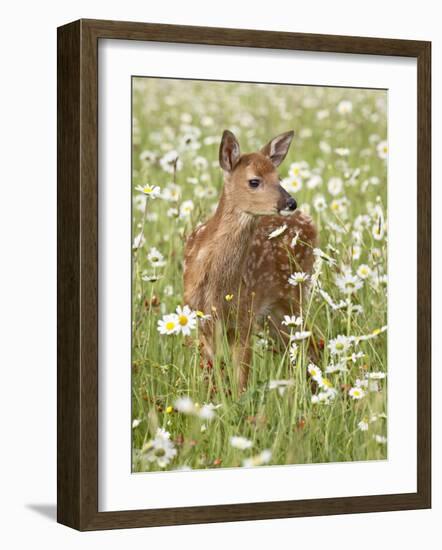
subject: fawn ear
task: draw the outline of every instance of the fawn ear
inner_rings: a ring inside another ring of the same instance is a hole
[[[240,147],[238,142],[236,138],[233,133],[228,130],[224,130],[220,146],[219,153],[219,160],[221,168],[227,172],[231,172],[240,158]]]
[[[292,140],[294,136],[294,131],[290,131],[279,135],[271,140],[270,142],[261,149],[261,153],[270,158],[272,162],[276,167],[280,165],[286,156]]]

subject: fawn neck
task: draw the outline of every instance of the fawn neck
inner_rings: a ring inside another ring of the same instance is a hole
[[[214,303],[224,301],[226,294],[236,294],[240,286],[244,265],[256,226],[256,217],[241,211],[230,203],[224,192],[223,192],[217,209],[212,219],[212,232],[213,254],[209,277],[212,296]]]

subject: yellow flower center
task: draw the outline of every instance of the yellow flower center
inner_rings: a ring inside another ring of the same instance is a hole
[[[339,342],[337,343],[336,344],[336,349],[339,350],[343,350],[344,348],[344,347],[343,343]]]
[[[180,315],[179,318],[179,324],[182,326],[184,326],[188,324],[188,318],[184,315]]]
[[[175,323],[172,321],[168,321],[167,323],[166,321],[165,327],[168,331],[173,330],[175,327]]]

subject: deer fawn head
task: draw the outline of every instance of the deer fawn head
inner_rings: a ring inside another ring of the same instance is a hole
[[[225,130],[222,137],[219,154],[220,165],[225,174],[224,195],[229,204],[242,212],[253,216],[278,214],[285,215],[291,214],[297,207],[296,201],[281,185],[277,168],[283,161],[287,153],[294,135],[293,131],[284,133],[274,138],[258,152],[241,155],[239,143],[232,132]]]

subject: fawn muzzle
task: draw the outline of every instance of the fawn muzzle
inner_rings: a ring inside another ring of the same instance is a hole
[[[277,207],[280,214],[286,215],[290,214],[295,211],[297,207],[297,203],[295,199],[281,186],[280,191],[281,195],[278,201],[278,205]]]

